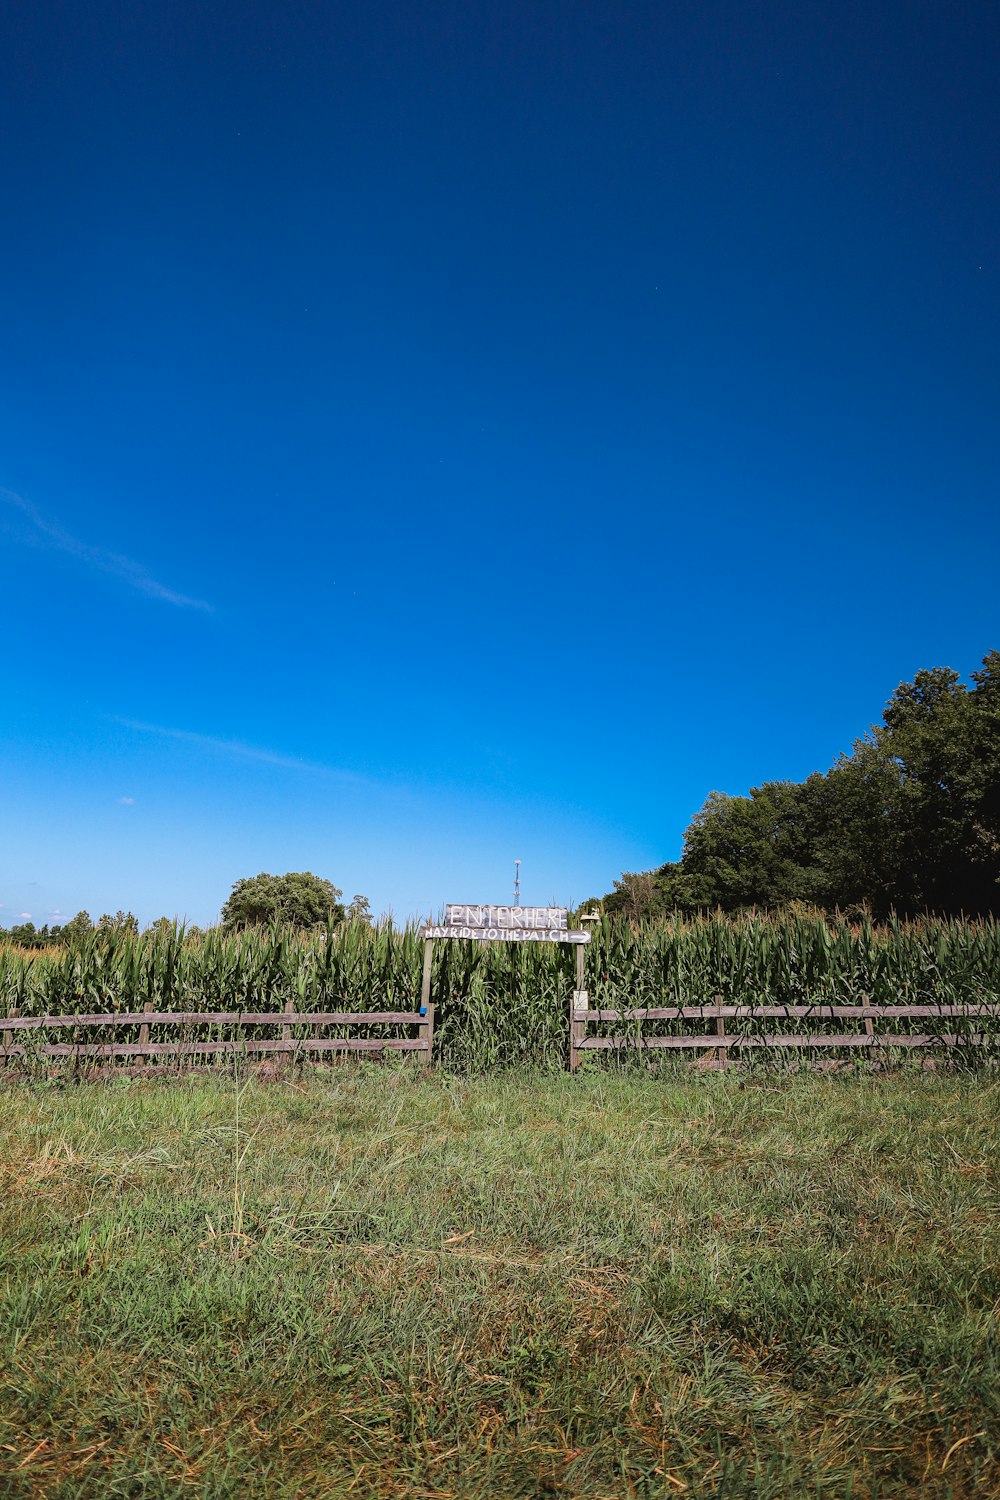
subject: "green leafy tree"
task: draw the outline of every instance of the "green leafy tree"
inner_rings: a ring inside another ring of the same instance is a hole
[[[291,872],[279,876],[263,873],[236,882],[221,914],[223,929],[230,930],[276,923],[299,928],[309,928],[343,920],[345,915],[341,890],[328,881],[308,872]]]
[[[16,924],[9,930],[0,929],[0,933],[11,943],[23,948],[36,949],[45,947],[58,942],[63,929],[58,925],[50,927],[46,924],[38,927],[29,920]]]
[[[794,901],[814,902],[823,880],[815,867],[813,848],[814,820],[812,806],[814,788],[808,783],[770,782],[752,790],[748,797],[731,797],[714,791],[686,831],[680,874],[686,879],[686,906],[694,896],[699,904],[719,905],[723,910],[782,904]]]
[[[982,669],[973,673],[971,689],[951,669],[939,668],[919,672],[912,683],[903,683],[892,696],[876,734],[877,744],[899,767],[902,789],[899,818],[901,842],[899,878],[907,908],[983,913],[1000,910],[1000,653],[993,651],[984,658]]]
[[[611,913],[625,916],[633,921],[640,921],[657,915],[662,909],[661,891],[658,886],[656,873],[652,871],[640,872],[624,872],[619,880],[614,881],[614,890],[605,898],[604,907]]]
[[[34,922],[26,921],[14,925],[9,930],[7,935],[10,942],[23,948],[31,948],[37,946],[40,933],[36,928]]]
[[[103,934],[122,933],[126,932],[134,936],[138,935],[139,927],[137,918],[130,912],[119,911],[113,916],[104,913],[100,918],[97,925],[97,932]]]
[[[61,942],[73,942],[93,931],[93,924],[87,911],[81,910],[61,928]]]
[[[605,909],[635,918],[664,910],[719,906],[726,910],[803,903],[829,910],[862,908],[879,917],[893,911],[983,914],[1000,912],[1000,653],[991,651],[966,686],[950,668],[923,670],[893,693],[881,721],[826,773],[815,773],[801,783],[768,782],[738,798],[714,791],[686,830],[682,859],[653,871],[624,875],[604,901]]]
[[[177,929],[177,923],[164,915],[149,924],[145,930],[148,935],[163,937],[173,937]]]
[[[983,889],[989,892],[994,907],[1000,896],[1000,651],[991,651],[984,659],[981,669],[972,673],[974,690],[967,759],[959,775],[959,782],[970,810],[973,859],[981,871]]]
[[[351,921],[358,921],[371,926],[373,915],[368,898],[361,894],[354,894],[346,911],[346,920]]]
[[[907,791],[902,769],[885,744],[870,736],[855,742],[851,756],[841,756],[827,775],[811,777],[814,846],[813,853],[818,874],[815,900],[828,910],[865,911],[878,918],[907,906],[903,836]]]

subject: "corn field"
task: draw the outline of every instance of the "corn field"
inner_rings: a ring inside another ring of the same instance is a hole
[[[750,914],[738,917],[675,918],[637,925],[603,919],[585,953],[591,1004],[602,1007],[728,1003],[755,1005],[1000,1003],[1000,923],[951,920],[893,921],[881,926],[793,914],[781,918]],[[296,1011],[414,1011],[419,1003],[423,943],[419,929],[352,923],[310,934],[257,930],[231,935],[217,928],[194,938],[175,932],[90,934],[72,946],[31,953],[0,947],[0,1014],[29,1016],[141,1010],[147,1002],[154,1011],[282,1011],[290,1000]],[[575,956],[566,946],[436,942],[431,996],[438,1012],[434,1056],[447,1067],[468,1071],[520,1064],[563,1066]],[[682,1030],[685,1024],[670,1022],[660,1030]]]

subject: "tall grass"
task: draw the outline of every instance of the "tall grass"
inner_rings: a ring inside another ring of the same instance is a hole
[[[953,1076],[787,1076],[762,1083],[718,1075],[545,1076],[523,1069],[467,1078],[360,1066],[275,1082],[194,1076],[168,1088],[151,1079],[0,1091],[0,1494],[13,1500],[361,1500],[647,1500],[675,1495],[705,1500],[979,1500],[1000,1494],[1000,1265],[995,1213],[1000,1170],[1000,1080]]]
[[[878,926],[793,912],[782,916],[675,918],[637,925],[602,920],[586,953],[587,984],[593,1004],[610,1008],[628,1005],[710,1004],[717,998],[751,1005],[856,1003],[897,1004],[1000,1003],[1000,923],[931,919]],[[36,1015],[140,1010],[146,1002],[159,1011],[282,1011],[289,1000],[300,1013],[328,1010],[415,1010],[419,999],[423,943],[418,929],[351,923],[307,935],[277,929],[228,934],[217,929],[189,939],[180,928],[135,936],[126,932],[92,933],[73,945],[33,955],[0,946],[0,1014]],[[568,1005],[574,982],[574,953],[567,947],[437,942],[431,994],[437,1008],[436,1057],[451,1067],[465,1070],[530,1062],[537,1066],[561,1066],[565,1056]]]

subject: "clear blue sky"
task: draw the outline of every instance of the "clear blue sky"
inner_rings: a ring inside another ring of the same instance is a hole
[[[401,917],[454,900],[504,900],[519,856],[526,900],[573,902],[678,854],[684,826],[709,793],[822,769],[876,718],[896,683],[935,663],[968,672],[997,645],[1000,535],[1000,11],[991,3],[551,3],[257,3],[6,0],[0,19],[0,596],[4,618],[0,806],[0,922],[118,909],[212,920],[238,876],[309,868]]]

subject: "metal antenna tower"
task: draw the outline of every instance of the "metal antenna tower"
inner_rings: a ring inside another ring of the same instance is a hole
[[[515,906],[520,906],[520,886],[519,869],[521,861],[517,858],[515,862],[514,901]]]

